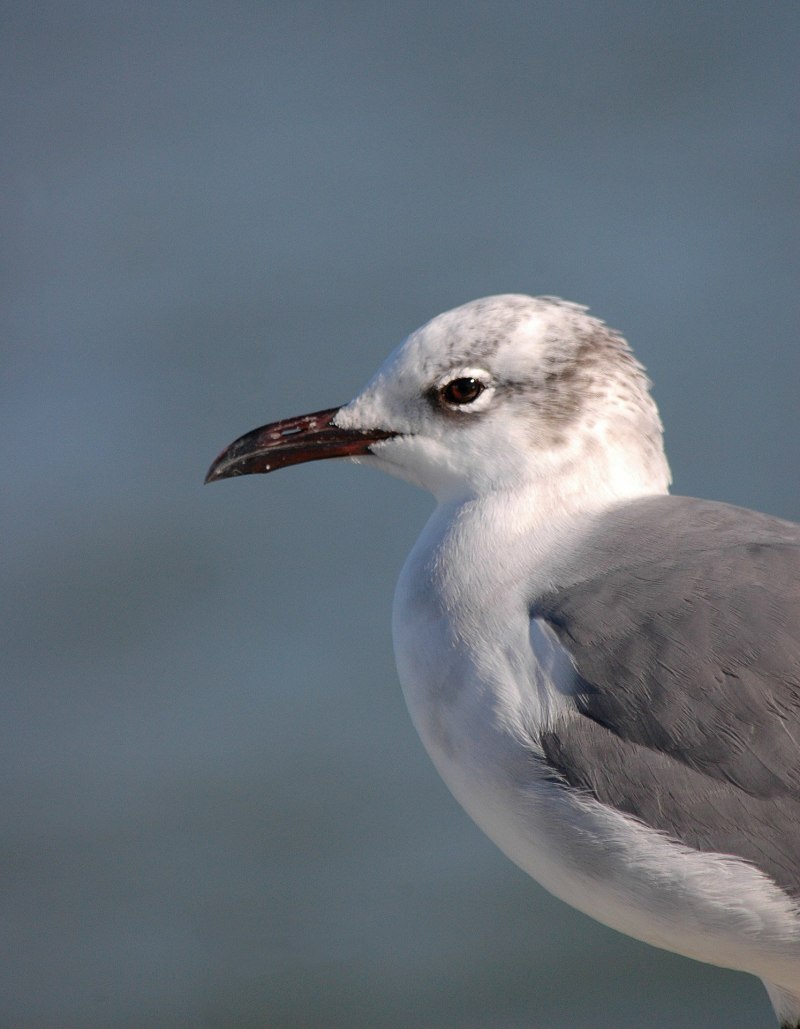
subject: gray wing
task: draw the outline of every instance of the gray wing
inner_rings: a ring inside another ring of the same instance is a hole
[[[726,505],[664,496],[630,504],[600,522],[585,546],[584,561],[593,568],[592,575],[537,598],[531,613],[547,622],[570,654],[576,670],[575,717],[565,719],[541,735],[545,758],[558,778],[700,850],[734,854],[756,864],[786,890],[800,897],[800,526]]]

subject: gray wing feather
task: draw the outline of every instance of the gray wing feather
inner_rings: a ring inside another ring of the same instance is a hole
[[[735,854],[755,863],[793,894],[800,895],[800,526],[726,505],[675,497],[658,497],[629,504],[599,522],[577,563],[591,567],[590,577],[574,580],[536,600],[531,614],[547,621],[571,656],[578,676],[573,700],[577,717],[565,719],[541,735],[545,759],[562,780],[698,849]]]

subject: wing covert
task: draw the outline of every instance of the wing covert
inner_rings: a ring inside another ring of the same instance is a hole
[[[578,679],[572,698],[579,717],[565,719],[541,735],[546,760],[565,781],[699,849],[737,854],[758,864],[791,892],[800,893],[800,530],[791,524],[711,502],[665,497],[628,505],[609,522],[601,522],[585,545],[592,575],[537,598],[531,613],[549,625],[573,660]],[[719,533],[707,531],[715,515],[720,521]]]

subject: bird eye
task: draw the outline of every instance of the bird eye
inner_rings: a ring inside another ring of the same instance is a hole
[[[439,395],[442,401],[451,406],[467,405],[475,401],[483,392],[486,387],[481,381],[473,377],[461,377],[450,381],[440,388]]]

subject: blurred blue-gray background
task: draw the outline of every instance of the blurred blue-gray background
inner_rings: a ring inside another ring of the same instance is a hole
[[[2,4],[0,93],[3,119],[2,433],[3,890],[0,1025],[21,1029],[208,1027],[455,1029],[770,1026],[772,1015],[757,981],[657,952],[596,925],[544,894],[485,840],[442,787],[407,719],[394,670],[388,619],[395,576],[432,503],[406,485],[339,462],[202,488],[207,464],[233,437],[265,421],[346,401],[409,330],[445,308],[491,292],[554,293],[583,302],[629,337],[656,382],[677,489],[798,517],[798,56],[800,9],[795,1],[441,2],[67,2]]]

